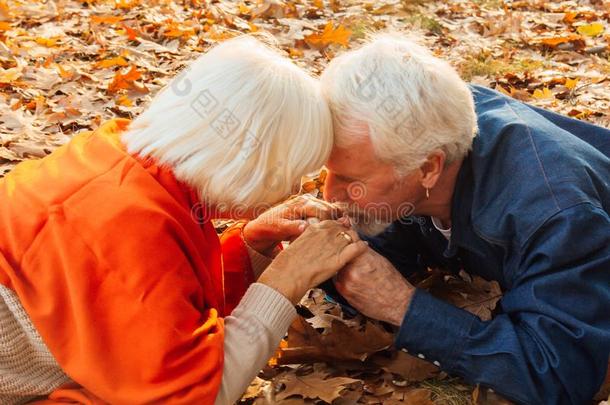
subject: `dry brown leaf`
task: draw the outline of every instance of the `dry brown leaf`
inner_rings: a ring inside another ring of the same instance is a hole
[[[415,389],[405,392],[395,392],[390,400],[384,401],[384,405],[434,405],[435,403],[431,400],[431,396],[432,392],[428,389],[418,388],[420,389]]]
[[[422,381],[437,376],[441,370],[432,364],[424,360],[401,351],[395,351],[389,358],[381,354],[372,357],[371,362],[376,365],[389,372],[400,376],[406,380],[411,381]]]
[[[306,399],[320,399],[328,403],[332,403],[336,399],[340,397],[340,393],[350,384],[358,383],[361,381],[355,379],[343,377],[329,377],[325,374],[320,372],[315,371],[309,375],[299,376],[293,373],[287,373],[283,376],[279,377],[276,381],[285,384],[285,389],[276,395],[276,400],[282,400],[292,396],[299,396]]]

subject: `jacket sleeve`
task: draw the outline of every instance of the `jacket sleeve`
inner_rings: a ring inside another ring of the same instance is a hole
[[[241,229],[244,224],[242,223],[235,226],[230,227],[222,233],[220,237],[222,249],[225,292],[226,313],[230,313],[236,307],[248,288],[254,281],[253,271],[249,255],[248,250],[241,236]]]
[[[461,375],[471,382],[488,386],[508,398],[523,404],[581,404],[590,402],[603,381],[610,352],[610,239],[610,218],[602,209],[584,203],[563,210],[553,216],[520,248],[518,273],[512,275],[513,285],[501,301],[502,314],[489,321],[482,321],[474,315],[434,298],[425,292],[417,290],[396,339],[397,346],[436,363],[447,372]]]
[[[144,201],[141,207],[136,204],[120,211],[110,219],[98,218],[104,223],[96,229],[96,235],[61,205],[53,207],[44,226],[22,260],[22,271],[14,287],[33,323],[61,367],[72,379],[103,401],[115,404],[158,403],[213,403],[222,378],[224,325],[214,306],[206,304],[211,299],[210,288],[203,288],[212,281],[193,272],[194,256],[187,253],[191,248],[183,228],[174,220],[146,207]]]

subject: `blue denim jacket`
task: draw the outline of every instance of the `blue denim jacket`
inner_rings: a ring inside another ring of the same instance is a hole
[[[460,268],[489,280],[498,280],[504,293],[494,320],[486,321],[433,297],[426,292],[417,289],[396,339],[396,346],[434,362],[449,373],[463,376],[467,381],[488,386],[513,401],[526,404],[589,404],[604,379],[610,352],[610,130],[598,127],[524,104],[487,88],[471,86],[478,118],[479,133],[459,172],[452,203],[452,233],[449,243],[433,226],[428,216],[395,223],[382,234],[369,240],[373,248],[386,256],[405,276],[433,265],[456,270]]]

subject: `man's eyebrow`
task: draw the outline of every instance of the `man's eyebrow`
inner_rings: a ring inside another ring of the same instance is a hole
[[[345,175],[339,174],[335,174],[335,177],[337,177],[341,180],[343,181],[350,182],[357,181],[357,179]]]

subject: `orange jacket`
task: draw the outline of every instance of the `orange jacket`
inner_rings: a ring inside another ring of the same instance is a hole
[[[169,169],[129,155],[120,141],[120,134],[129,124],[128,120],[116,119],[107,122],[95,131],[81,134],[43,160],[22,162],[0,182],[0,283],[14,291],[49,349],[65,372],[74,380],[100,399],[114,404],[153,402],[210,404],[214,402],[222,376],[224,327],[222,318],[235,306],[252,280],[250,262],[238,231],[225,232],[220,240],[210,222],[198,223],[191,212],[198,202],[195,193],[175,178]]]

